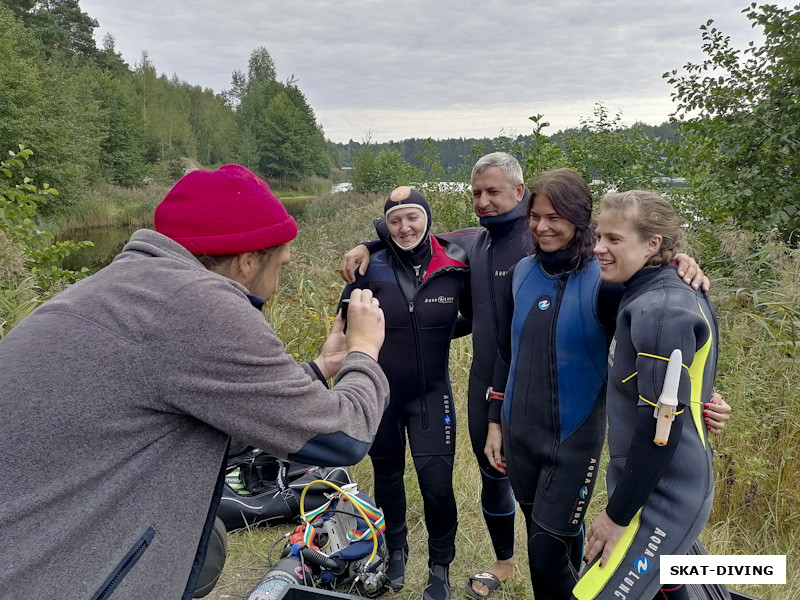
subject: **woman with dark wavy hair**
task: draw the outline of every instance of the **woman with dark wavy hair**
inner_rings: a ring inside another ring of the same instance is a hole
[[[538,599],[568,599],[577,580],[583,545],[583,519],[595,482],[605,430],[604,400],[606,373],[605,361],[620,293],[620,287],[601,285],[599,264],[593,253],[595,239],[591,192],[580,174],[567,167],[545,172],[532,185],[528,221],[536,252],[515,265],[506,297],[513,320],[501,327],[501,353],[495,372],[489,430],[485,453],[499,469],[507,468],[514,493],[525,519],[528,536],[528,554],[534,595]]]

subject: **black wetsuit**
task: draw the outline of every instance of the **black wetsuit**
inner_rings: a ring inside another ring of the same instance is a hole
[[[384,248],[372,254],[367,273],[345,288],[344,297],[348,297],[353,288],[369,288],[378,299],[385,315],[386,337],[378,359],[387,376],[390,387],[390,400],[370,452],[375,474],[375,500],[385,513],[387,546],[391,550],[407,547],[406,505],[404,483],[406,435],[410,446],[422,494],[429,539],[429,557],[432,562],[447,565],[454,559],[457,518],[452,482],[453,457],[455,450],[456,419],[449,375],[449,348],[459,313],[459,302],[469,302],[467,254],[460,246],[433,236],[413,252],[419,256],[421,248],[430,248],[429,253],[417,276],[410,261],[410,254],[399,250],[391,243],[383,218],[374,222]]]
[[[468,425],[473,450],[479,466],[482,480],[481,505],[497,560],[510,559],[514,553],[514,532],[515,504],[508,477],[494,468],[483,453],[488,431],[488,404],[485,391],[491,386],[499,346],[498,337],[501,323],[510,321],[511,314],[503,300],[510,268],[533,250],[528,227],[528,200],[531,194],[526,187],[523,199],[507,214],[480,219],[483,228],[458,231],[441,236],[465,245],[469,250],[473,348],[473,358],[470,371],[468,391]]]
[[[702,403],[712,392],[717,363],[718,335],[715,312],[706,295],[683,284],[672,266],[644,268],[627,282],[618,315],[616,333],[608,354],[608,381],[607,404],[610,459],[607,474],[609,500],[606,512],[613,522],[628,526],[602,570],[595,564],[583,577],[573,592],[578,600],[649,599],[659,590],[660,556],[664,554],[684,554],[696,540],[710,513],[713,496],[712,454],[702,414]],[[680,413],[675,417],[668,443],[664,447],[653,443],[656,422],[653,416],[653,405],[661,394],[668,358],[676,347],[682,351],[682,367],[678,397]]]
[[[512,283],[505,295],[506,311],[514,315],[501,325],[500,353],[493,386],[497,390],[505,390],[505,402],[491,404],[489,419],[497,423],[502,405],[503,451],[514,493],[525,516],[528,533],[528,552],[533,590],[537,600],[566,600],[576,582],[582,554],[584,517],[597,477],[605,427],[606,356],[621,293],[621,286],[601,282],[598,260],[592,258],[584,268],[572,272],[572,252],[564,250],[525,258],[512,269]]]

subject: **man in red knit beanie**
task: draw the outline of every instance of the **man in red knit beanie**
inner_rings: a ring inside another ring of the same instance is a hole
[[[228,165],[214,171],[193,171],[179,181],[155,210],[155,230],[138,230],[110,265],[72,286],[37,309],[0,341],[0,445],[5,467],[0,489],[0,544],[15,551],[0,564],[0,589],[7,598],[192,598],[218,504],[225,454],[249,446],[306,464],[345,465],[357,463],[369,449],[388,399],[388,382],[376,360],[384,338],[384,315],[368,289],[350,297],[347,335],[338,316],[317,360],[301,365],[288,355],[259,310],[276,290],[282,266],[289,260],[289,243],[297,234],[297,225],[263,180],[242,166]]]
[[[230,255],[260,250],[281,245],[294,239],[298,232],[296,223],[266,183],[251,171],[240,165],[228,164],[215,171],[194,170],[178,181],[155,210],[155,230],[173,239],[195,255]]]

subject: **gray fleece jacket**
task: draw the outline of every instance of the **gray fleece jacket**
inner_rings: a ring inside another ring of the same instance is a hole
[[[181,246],[154,231],[140,230],[108,267],[71,287],[33,312],[0,342],[0,449],[3,467],[0,484],[0,598],[49,598],[178,599],[184,594],[229,440],[233,437],[275,455],[308,463],[347,465],[359,461],[369,448],[388,398],[388,383],[379,365],[364,353],[349,353],[331,390],[326,387],[309,365],[298,365],[250,302],[244,287],[209,271]]]

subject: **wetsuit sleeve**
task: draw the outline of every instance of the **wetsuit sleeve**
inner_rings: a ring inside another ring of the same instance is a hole
[[[655,488],[664,472],[671,462],[679,441],[686,411],[675,416],[668,443],[664,446],[658,446],[653,442],[656,421],[653,416],[653,406],[646,405],[638,407],[636,427],[623,472],[606,509],[608,516],[617,524],[627,526],[635,514],[645,503],[649,495]]]
[[[364,245],[372,255],[373,254],[378,251],[386,248],[385,243],[381,240],[373,240],[360,242],[360,244]]]
[[[653,405],[657,402],[662,390],[669,356],[675,348],[681,349],[683,366],[690,366],[698,349],[708,340],[709,330],[708,324],[696,307],[697,301],[695,295],[669,290],[658,290],[641,296],[630,312],[632,342],[637,353],[636,364],[636,381],[640,399],[635,430],[623,472],[608,505],[607,513],[617,524],[626,525],[654,489],[671,460],[679,440],[684,418],[690,409],[691,386],[686,369],[682,369],[678,397],[680,414],[676,414],[667,446],[659,447],[652,441],[655,435],[656,421],[653,416]]]
[[[510,367],[512,351],[512,318],[514,305],[513,294],[513,287],[514,267],[511,267],[507,276],[503,296],[499,301],[505,304],[505,310],[498,310],[498,314],[508,315],[507,319],[499,320],[497,336],[498,346],[492,380],[492,389],[497,392],[505,392]],[[489,406],[488,418],[489,422],[501,422],[502,400],[493,400]]]
[[[454,339],[462,337],[468,335],[472,333],[472,319],[468,318],[464,315],[460,313],[457,318],[452,338]]]
[[[329,387],[327,381],[323,375],[321,371],[315,362],[311,361],[306,364],[316,376],[327,388]]]
[[[441,234],[437,234],[437,236],[457,244],[470,255],[472,251],[478,233],[484,229],[480,227],[471,227]]]
[[[455,339],[472,333],[472,306],[471,287],[467,279],[463,290],[459,297],[459,314],[457,318],[452,338]]]

